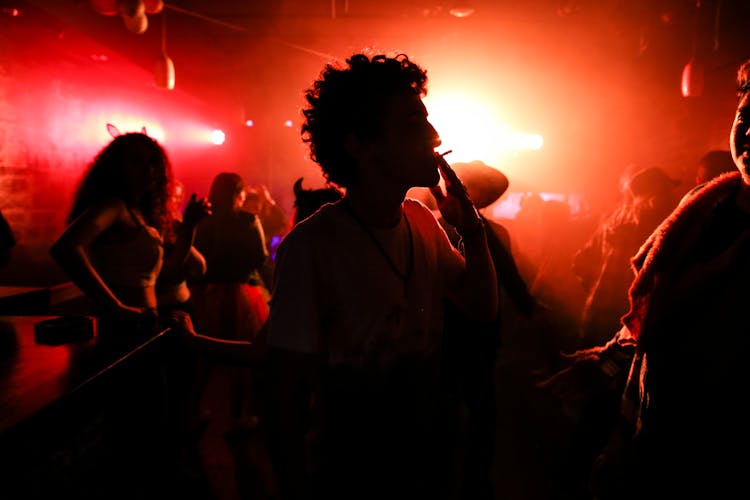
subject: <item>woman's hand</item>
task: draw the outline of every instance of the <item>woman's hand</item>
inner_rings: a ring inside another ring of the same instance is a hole
[[[163,320],[163,324],[168,327],[176,333],[176,340],[182,345],[191,350],[195,350],[199,351],[198,346],[198,339],[199,335],[196,333],[189,313],[179,310],[173,310],[167,314]]]
[[[176,310],[169,313],[166,319],[167,324],[175,329],[191,336],[197,335],[196,334],[190,315],[184,311]]]
[[[178,333],[181,340],[191,343],[193,343],[200,335],[196,332],[189,313],[179,310],[174,310],[169,313],[165,319],[165,324],[169,326]]]
[[[157,309],[150,307],[136,307],[125,305],[120,303],[114,307],[114,309],[108,314],[115,319],[121,319],[125,321],[130,321],[132,320],[150,322],[155,322],[158,316]]]
[[[201,219],[212,214],[211,205],[210,201],[204,197],[198,198],[196,193],[192,193],[183,213],[183,224],[189,227],[195,227]]]

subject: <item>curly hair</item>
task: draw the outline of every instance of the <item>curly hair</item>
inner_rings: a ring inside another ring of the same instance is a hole
[[[750,59],[746,59],[740,66],[737,72],[737,94],[739,98],[740,98],[750,91]]]
[[[327,181],[343,187],[348,187],[356,175],[352,159],[345,147],[345,141],[348,134],[352,133],[359,137],[373,137],[381,132],[380,127],[389,97],[405,91],[413,92],[422,98],[427,92],[427,72],[402,53],[392,57],[381,54],[370,56],[360,53],[347,58],[343,67],[328,63],[310,89],[305,91],[305,97],[309,106],[302,111],[304,119],[301,129],[303,141],[309,144],[311,159],[319,164]]]
[[[139,210],[146,223],[165,234],[171,230],[172,218],[169,202],[173,181],[171,164],[165,151],[159,143],[144,133],[126,133],[116,137],[98,153],[83,175],[75,194],[73,203],[67,219],[68,224],[94,204],[110,199],[121,199],[129,209]]]

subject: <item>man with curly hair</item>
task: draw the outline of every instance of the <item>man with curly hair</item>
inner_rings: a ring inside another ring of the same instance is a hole
[[[327,181],[346,190],[343,200],[325,206],[296,226],[286,237],[278,251],[267,336],[270,352],[270,411],[267,423],[276,475],[283,498],[438,498],[436,468],[448,464],[439,457],[447,428],[441,423],[440,360],[443,313],[442,300],[447,297],[476,318],[493,319],[497,313],[497,289],[483,224],[459,178],[435,148],[442,144],[421,99],[426,93],[427,72],[405,56],[355,54],[342,65],[329,64],[307,92],[302,136]],[[431,187],[443,215],[462,234],[465,256],[456,251],[430,210],[420,202],[404,198],[408,189],[416,186]],[[441,174],[446,184],[445,193],[438,185]]]

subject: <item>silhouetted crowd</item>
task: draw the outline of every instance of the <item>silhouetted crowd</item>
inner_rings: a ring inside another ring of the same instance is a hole
[[[113,140],[98,153],[80,179],[64,230],[50,254],[91,302],[91,314],[116,326],[114,335],[127,335],[161,322],[170,324],[179,340],[168,364],[166,384],[179,491],[206,473],[199,446],[211,421],[224,415],[223,437],[234,452],[236,493],[246,499],[516,499],[727,498],[743,495],[750,439],[742,395],[748,381],[744,355],[750,348],[745,275],[750,271],[750,62],[738,68],[738,110],[730,130],[729,151],[710,151],[696,163],[695,185],[673,178],[660,166],[624,169],[620,182],[620,199],[610,212],[576,219],[567,204],[527,193],[514,220],[498,220],[491,209],[511,185],[504,173],[480,161],[449,164],[422,100],[427,92],[427,71],[405,55],[360,54],[326,66],[306,93],[301,137],[321,171],[323,188],[304,189],[302,177],[288,188],[295,198],[294,213],[288,216],[264,185],[251,186],[233,169],[215,174],[207,196],[186,196],[164,148],[145,131],[122,134],[111,128]],[[217,493],[195,487],[191,493],[213,499]],[[14,243],[9,227],[4,248],[10,251]]]

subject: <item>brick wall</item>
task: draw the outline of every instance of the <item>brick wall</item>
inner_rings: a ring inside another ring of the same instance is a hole
[[[78,156],[47,144],[44,136],[40,134],[36,144],[32,144],[25,134],[19,116],[22,112],[15,106],[19,83],[6,67],[0,66],[0,209],[12,228],[18,244],[12,252],[10,263],[0,271],[0,285],[34,285],[60,282],[64,279],[59,268],[51,260],[48,254],[49,247],[62,230],[74,179],[70,174],[73,162],[80,161]]]

